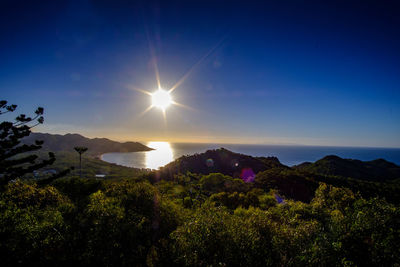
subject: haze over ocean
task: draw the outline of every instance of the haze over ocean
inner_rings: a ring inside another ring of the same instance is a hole
[[[103,160],[111,163],[115,163],[120,165],[138,168],[150,168],[154,169],[164,165],[184,155],[190,155],[204,152],[209,149],[215,149],[223,147],[235,152],[253,156],[276,156],[284,164],[290,166],[296,165],[305,162],[313,162],[322,158],[328,155],[336,155],[343,158],[357,159],[367,161],[381,158],[399,165],[400,163],[400,149],[396,148],[376,148],[354,147],[311,146],[277,145],[251,145],[229,144],[209,144],[154,142],[150,142],[145,145],[156,149],[154,151],[144,152],[120,153],[107,153],[102,156]]]

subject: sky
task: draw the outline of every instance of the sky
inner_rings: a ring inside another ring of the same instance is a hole
[[[31,114],[38,105],[45,108],[45,123],[34,131],[56,133],[78,133],[90,137],[107,137],[115,140],[232,143],[321,145],[344,146],[400,147],[400,4],[392,1],[255,1],[38,1],[5,0],[0,2],[0,97],[18,105],[18,112]],[[159,109],[154,108],[144,113],[151,104],[151,97],[139,90],[154,92],[157,88],[156,69],[158,70],[161,87],[168,90],[181,80],[180,84],[171,94],[174,101],[183,105],[173,105],[166,110],[165,118]]]

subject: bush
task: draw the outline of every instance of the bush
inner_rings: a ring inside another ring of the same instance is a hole
[[[273,261],[272,249],[271,245],[272,239],[269,221],[262,215],[261,211],[253,209],[249,211],[243,216],[240,214],[231,215],[224,207],[205,206],[196,211],[194,215],[174,232],[172,234],[174,243],[176,262],[187,266],[215,266],[219,265],[226,266],[236,265],[245,266],[267,266],[272,265]]]
[[[30,185],[17,181],[8,185],[6,191],[1,195],[0,206],[0,253],[2,260],[2,264],[9,265],[13,265],[18,262],[19,264],[26,265],[33,263],[46,263],[57,262],[65,260],[66,256],[65,252],[68,246],[68,227],[64,220],[64,214],[74,208],[69,200],[58,192],[54,187],[48,186],[44,188],[39,188],[35,185]]]

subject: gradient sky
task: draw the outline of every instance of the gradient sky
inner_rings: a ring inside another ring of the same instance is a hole
[[[400,8],[395,1],[265,1],[261,5],[247,1],[81,1],[23,1],[13,0],[0,2],[0,82],[1,98],[19,105],[19,111],[29,113],[39,106],[45,107],[45,124],[36,130],[54,133],[76,132],[91,137],[107,137],[118,140],[154,140],[195,142],[291,144],[400,147]],[[173,106],[167,110],[165,123],[161,111],[156,109],[139,116],[150,104],[150,97],[131,88],[154,91],[157,87],[153,62],[158,64],[162,88],[169,89],[190,70],[190,75],[173,93],[174,100],[191,108]]]

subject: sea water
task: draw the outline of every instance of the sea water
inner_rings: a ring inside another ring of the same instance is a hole
[[[234,152],[240,153],[253,156],[274,156],[278,158],[282,164],[289,166],[296,165],[305,162],[313,162],[322,158],[328,155],[336,155],[343,158],[356,159],[367,161],[381,158],[394,163],[400,165],[400,148],[378,148],[344,147],[314,146],[266,145],[214,144],[207,144],[156,142],[149,142],[145,145],[154,149],[153,151],[124,153],[107,153],[102,155],[102,160],[120,165],[131,167],[157,169],[184,155],[191,155],[197,153],[202,153],[210,149],[225,148]]]

